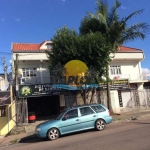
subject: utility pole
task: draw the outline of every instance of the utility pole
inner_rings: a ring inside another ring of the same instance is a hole
[[[16,91],[18,91],[18,58],[19,54],[16,54],[15,68],[15,81]]]
[[[3,64],[4,72],[5,84],[9,83],[8,82],[7,75],[7,69],[6,60],[4,56],[3,58]]]

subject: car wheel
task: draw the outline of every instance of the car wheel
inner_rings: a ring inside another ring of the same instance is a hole
[[[59,134],[59,130],[55,128],[51,128],[48,132],[47,136],[49,140],[54,140],[58,138],[59,138],[60,132]]]
[[[104,130],[105,126],[105,121],[101,119],[98,119],[95,124],[95,126],[96,130],[100,131]]]

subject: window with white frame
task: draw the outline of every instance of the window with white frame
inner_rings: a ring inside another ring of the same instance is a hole
[[[30,77],[37,76],[37,69],[35,68],[22,68],[22,76],[25,77]]]
[[[110,66],[110,71],[111,75],[117,75],[121,74],[121,66]]]

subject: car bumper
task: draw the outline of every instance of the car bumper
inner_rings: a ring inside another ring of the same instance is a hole
[[[112,116],[108,116],[110,117],[105,118],[105,120],[107,124],[111,123],[113,119],[112,120]]]
[[[47,135],[46,132],[39,131],[35,131],[35,136],[41,138],[46,138]]]

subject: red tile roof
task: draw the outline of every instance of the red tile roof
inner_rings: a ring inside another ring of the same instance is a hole
[[[35,50],[39,50],[40,48],[40,44],[26,44],[22,43],[24,44],[18,43],[13,43],[12,48],[13,51],[18,50],[22,51],[26,50],[30,50],[28,51],[33,50],[34,51]]]
[[[37,51],[35,50],[40,50],[40,48],[44,43],[45,41],[39,44],[34,44],[30,43],[32,44],[26,43],[27,44],[23,43],[13,43],[12,47],[12,51],[35,51],[33,50]],[[142,52],[142,50],[134,48],[123,46],[119,46],[119,51],[117,52]]]
[[[119,51],[117,52],[142,52],[142,50],[134,48],[123,46],[119,46]]]

